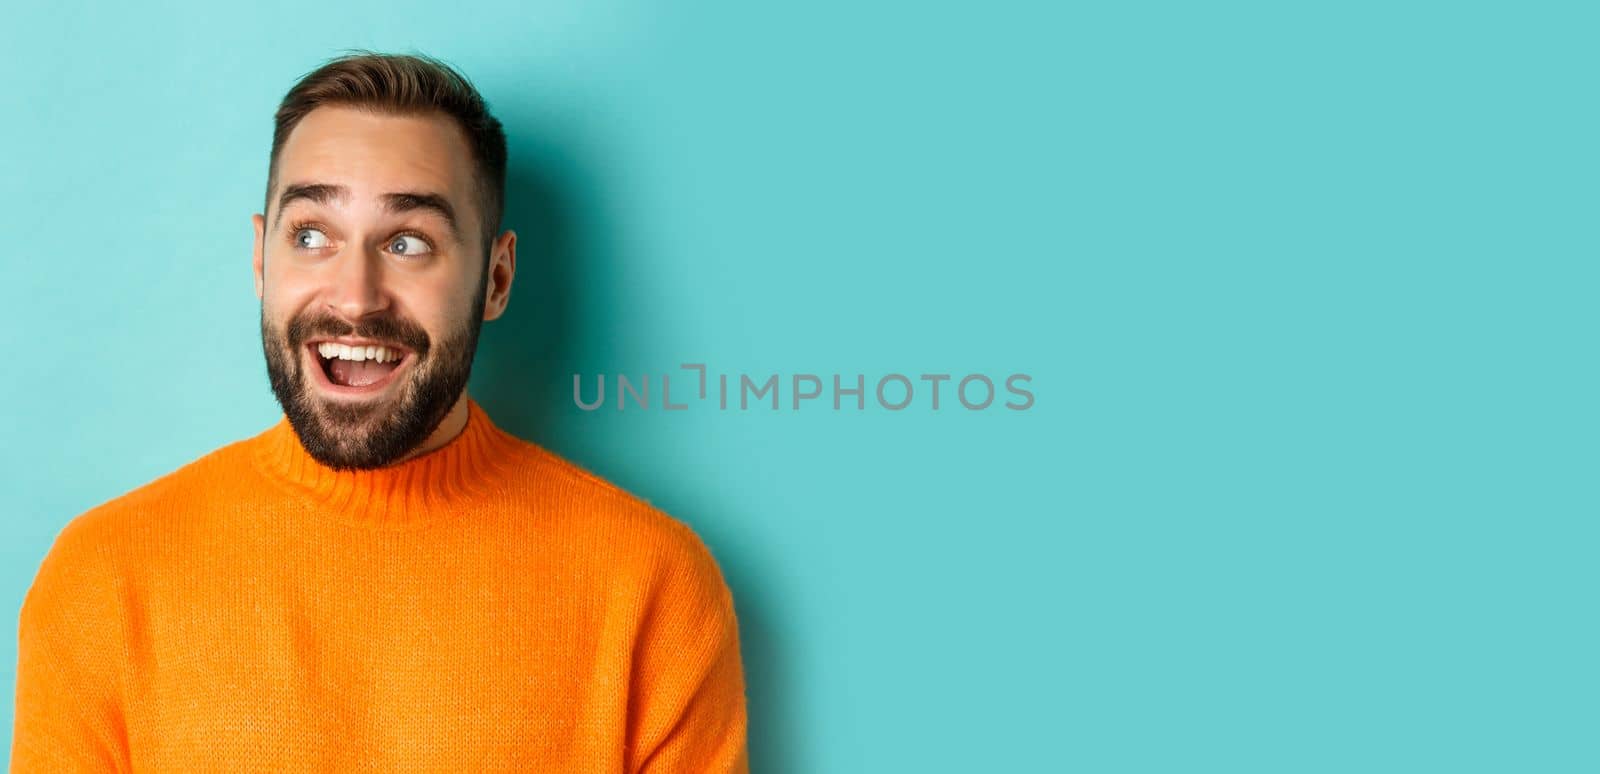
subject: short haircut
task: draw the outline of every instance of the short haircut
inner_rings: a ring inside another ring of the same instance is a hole
[[[286,94],[276,112],[264,214],[270,211],[277,174],[276,166],[283,146],[295,126],[314,109],[324,106],[357,107],[400,115],[441,113],[453,120],[463,131],[476,166],[476,185],[482,218],[483,246],[486,256],[499,229],[503,214],[507,153],[506,140],[501,122],[489,112],[488,104],[465,76],[444,62],[426,55],[381,54],[368,51],[355,51],[329,61],[300,79]]]

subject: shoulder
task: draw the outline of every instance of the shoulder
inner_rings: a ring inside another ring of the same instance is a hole
[[[174,504],[195,505],[226,498],[244,484],[245,475],[250,469],[249,449],[250,439],[229,443],[204,454],[159,477],[94,506],[73,519],[68,526],[90,535],[105,535],[140,526],[140,522],[193,508],[174,508]]]
[[[533,516],[556,532],[616,566],[632,566],[656,582],[698,587],[706,593],[726,593],[726,586],[718,561],[702,537],[685,521],[662,506],[537,443],[518,439],[518,455],[523,473],[519,493],[531,499]]]
[[[228,486],[237,486],[242,478],[238,473],[240,466],[248,464],[244,441],[233,442],[211,451],[159,477],[102,502],[74,516],[58,530],[40,564],[34,587],[113,572],[126,559],[129,547],[150,546],[164,541],[168,521],[207,511],[193,505],[224,501],[229,497]]]

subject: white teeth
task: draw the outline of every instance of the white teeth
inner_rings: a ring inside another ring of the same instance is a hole
[[[317,347],[317,351],[323,358],[330,359],[335,358],[352,361],[373,360],[380,363],[396,361],[400,360],[402,356],[400,352],[381,346],[353,346],[331,342],[322,342]]]

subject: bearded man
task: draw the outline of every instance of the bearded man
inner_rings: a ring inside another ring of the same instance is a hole
[[[465,392],[481,325],[506,310],[516,263],[516,234],[501,230],[507,150],[502,126],[466,77],[432,57],[363,54],[334,59],[293,85],[277,111],[263,213],[254,215],[253,267],[269,381],[284,415],[275,425],[73,518],[58,534],[25,597],[20,622],[12,771],[357,771],[740,772],[748,770],[744,684],[732,597],[710,552],[687,525],[538,445],[507,434]]]

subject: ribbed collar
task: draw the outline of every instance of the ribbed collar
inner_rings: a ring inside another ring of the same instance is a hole
[[[372,470],[332,470],[307,453],[286,416],[251,440],[254,463],[263,474],[305,498],[315,508],[348,522],[381,527],[409,527],[431,523],[458,511],[467,497],[487,491],[502,473],[518,441],[493,424],[480,405],[468,397],[468,421],[463,431],[441,448],[390,466]]]

